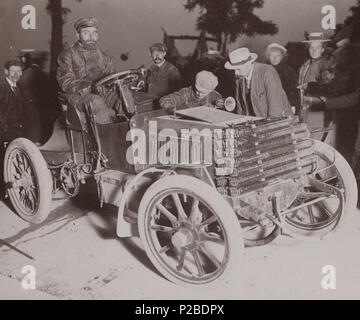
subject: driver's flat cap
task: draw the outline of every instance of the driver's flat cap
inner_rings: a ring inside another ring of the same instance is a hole
[[[97,28],[99,27],[97,18],[92,17],[84,17],[79,19],[74,23],[74,27],[78,33],[82,28],[92,27],[96,27]]]
[[[149,47],[149,51],[152,52],[153,50],[164,51],[162,52],[167,52],[167,48],[165,44],[161,43],[155,43]]]

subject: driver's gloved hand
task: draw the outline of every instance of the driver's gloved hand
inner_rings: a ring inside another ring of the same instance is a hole
[[[98,86],[94,86],[92,90],[93,93],[100,96],[104,96],[107,90],[106,90],[105,86],[101,85],[96,85]]]
[[[91,91],[91,82],[86,80],[82,80],[77,84],[76,89],[77,91],[81,96],[89,94]]]

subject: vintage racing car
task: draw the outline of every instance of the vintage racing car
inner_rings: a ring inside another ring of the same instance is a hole
[[[225,280],[238,265],[243,253],[243,245],[252,246],[266,244],[280,234],[304,238],[321,238],[334,232],[345,219],[355,211],[357,200],[356,181],[349,165],[338,151],[319,141],[312,140],[306,124],[298,122],[296,117],[284,117],[265,119],[241,116],[215,108],[201,107],[178,110],[175,114],[169,114],[164,110],[154,109],[151,103],[137,103],[134,95],[141,77],[141,70],[128,70],[108,76],[97,83],[119,91],[126,112],[114,123],[97,125],[91,113],[81,114],[65,101],[61,101],[63,116],[56,121],[51,138],[39,148],[25,138],[14,139],[7,147],[4,162],[4,177],[8,195],[17,214],[30,223],[40,223],[48,217],[52,200],[59,192],[71,197],[77,196],[81,185],[89,179],[96,181],[100,206],[106,203],[118,206],[117,234],[120,238],[139,234],[146,252],[155,267],[167,278],[176,283],[188,285],[212,285]]]

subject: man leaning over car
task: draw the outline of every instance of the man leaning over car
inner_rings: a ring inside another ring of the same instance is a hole
[[[189,108],[199,106],[205,106],[214,107],[216,101],[222,98],[220,94],[215,90],[218,84],[218,79],[213,73],[206,71],[200,71],[196,76],[195,86],[186,87],[178,91],[163,97],[159,100],[161,108],[165,109],[171,112],[175,111],[178,107],[185,107]]]
[[[238,114],[262,117],[270,117],[283,115],[292,115],[290,104],[282,87],[280,77],[273,66],[255,62],[258,54],[250,52],[248,48],[240,48],[233,51],[229,54],[229,61],[226,62],[225,67],[228,71],[224,72],[223,76],[220,81],[219,92],[225,97],[231,96],[235,98],[236,106],[234,112]]]

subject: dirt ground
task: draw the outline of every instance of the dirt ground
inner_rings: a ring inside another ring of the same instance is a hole
[[[98,208],[97,197],[88,190],[75,199],[55,201],[49,218],[41,225],[29,225],[12,212],[11,207],[7,202],[0,202],[0,239],[4,241],[0,243],[0,299],[148,299],[360,299],[360,211],[353,212],[347,223],[336,233],[323,241],[306,242],[281,236],[266,246],[253,248],[245,248],[243,261],[239,264],[236,279],[217,288],[204,290],[176,286],[161,276],[152,265],[144,252],[139,238],[119,239],[116,234],[117,212],[115,208]],[[33,265],[36,271],[36,290],[25,290],[21,288],[22,268],[26,265]],[[321,283],[324,276],[321,269],[326,265],[333,265],[336,271],[336,290],[323,290]],[[21,252],[9,247],[4,242],[14,247]]]

